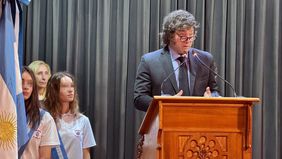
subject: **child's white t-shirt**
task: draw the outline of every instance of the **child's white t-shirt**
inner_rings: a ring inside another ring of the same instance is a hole
[[[69,159],[83,159],[83,149],[95,146],[96,144],[94,136],[89,119],[85,115],[81,114],[80,114],[76,116],[74,114],[66,113],[67,114],[63,114],[61,119],[58,119],[58,120],[57,124],[60,135]]]
[[[35,159],[39,158],[39,147],[42,146],[53,146],[60,145],[60,144],[57,132],[56,125],[52,116],[47,112],[46,111],[42,118],[39,126],[37,130],[35,131],[34,131],[33,135],[25,149],[22,155],[21,159]]]

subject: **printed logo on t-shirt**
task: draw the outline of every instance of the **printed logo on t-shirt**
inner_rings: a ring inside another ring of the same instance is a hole
[[[40,139],[38,138],[41,138],[42,133],[41,130],[38,129],[34,132],[33,137]]]
[[[75,136],[80,137],[82,135],[82,131],[80,130],[74,130],[74,132]]]

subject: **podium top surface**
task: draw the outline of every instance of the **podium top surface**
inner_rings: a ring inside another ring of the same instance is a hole
[[[152,122],[153,118],[158,114],[159,109],[159,105],[160,103],[169,105],[174,104],[182,106],[190,104],[195,105],[199,104],[200,105],[202,104],[206,106],[210,103],[214,105],[215,104],[221,104],[226,105],[224,104],[239,105],[253,105],[253,103],[261,102],[259,98],[239,97],[206,97],[186,96],[154,96],[153,100],[150,105],[147,111],[140,128],[138,133],[144,134],[147,129],[148,125]]]
[[[221,102],[219,101],[236,103],[252,102],[258,102],[261,100],[258,98],[240,97],[207,97],[189,96],[154,96],[153,101],[161,101],[159,100],[166,102],[173,102],[177,101],[184,102],[215,102],[213,101]],[[153,104],[152,102],[151,105]]]

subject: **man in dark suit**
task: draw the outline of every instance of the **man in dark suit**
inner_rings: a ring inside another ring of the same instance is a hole
[[[145,54],[141,59],[137,72],[134,91],[134,104],[136,108],[143,111],[147,110],[150,103],[155,95],[169,95],[202,96],[219,96],[217,83],[215,74],[204,66],[205,63],[211,70],[217,71],[212,55],[207,52],[193,48],[191,48],[196,37],[196,30],[199,26],[198,22],[196,22],[194,16],[189,12],[182,10],[178,10],[170,13],[164,18],[162,29],[162,34],[163,48],[159,50]]]

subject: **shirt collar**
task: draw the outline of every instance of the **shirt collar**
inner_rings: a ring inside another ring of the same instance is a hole
[[[172,59],[176,60],[179,56],[180,58],[180,55],[174,50],[170,47],[169,46],[169,51],[171,55]],[[188,52],[189,52],[188,50],[186,58],[188,58]]]

